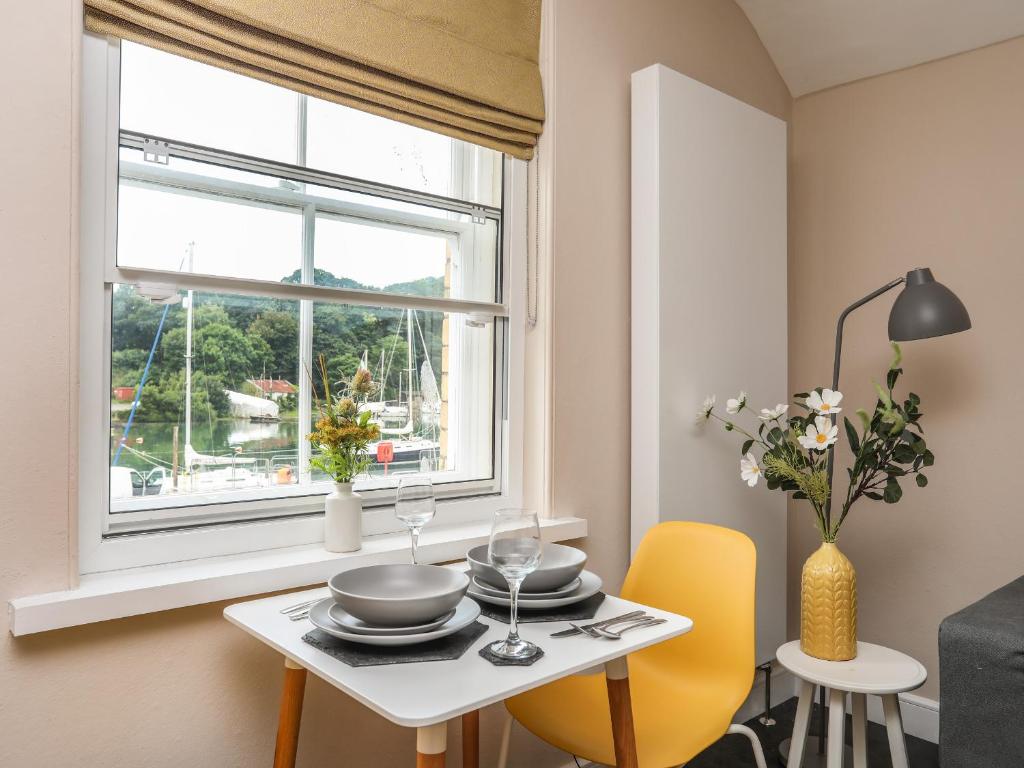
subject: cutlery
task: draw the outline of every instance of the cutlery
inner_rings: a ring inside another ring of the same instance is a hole
[[[297,612],[308,612],[308,608],[323,598],[319,597],[314,599],[310,600],[281,609],[280,612],[283,616]]]
[[[645,615],[645,611],[640,610],[584,625],[572,625],[572,628],[559,631],[551,634],[551,637],[556,638],[567,637],[582,633],[587,633],[585,630],[600,626],[610,626],[625,621],[638,618]]]
[[[637,629],[656,626],[666,622],[666,619],[653,618],[649,617],[647,618],[628,625],[620,630],[612,631],[598,627],[591,630],[601,637],[613,640],[619,640],[624,633]]]

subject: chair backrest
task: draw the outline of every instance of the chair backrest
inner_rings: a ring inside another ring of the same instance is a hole
[[[687,635],[649,649],[666,668],[666,673],[676,672],[688,675],[707,673],[735,685],[740,704],[748,692],[753,679],[755,660],[755,585],[756,549],[751,539],[741,532],[720,526],[694,522],[665,522],[654,527],[643,538],[627,574],[621,594],[625,598],[687,616],[693,620],[695,628]]]

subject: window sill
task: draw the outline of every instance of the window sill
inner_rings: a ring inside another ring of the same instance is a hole
[[[9,602],[10,634],[18,636],[230,599],[307,586],[324,582],[337,571],[375,564],[407,561],[409,556],[408,536],[405,532],[366,537],[361,550],[349,553],[331,553],[318,546],[291,547],[245,555],[198,560],[167,566],[155,566],[82,576],[79,588],[17,598]],[[467,549],[487,541],[489,524],[478,522],[425,530],[421,536],[419,550],[423,561],[444,562],[463,558]],[[581,518],[565,517],[540,521],[545,541],[558,541],[579,538],[587,535],[587,521]]]

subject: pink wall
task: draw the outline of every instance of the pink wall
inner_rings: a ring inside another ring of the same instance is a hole
[[[604,576],[615,584],[626,572],[629,544],[629,323],[630,225],[629,80],[632,72],[659,62],[783,119],[789,119],[791,96],[746,17],[734,3],[720,0],[645,0],[639,3],[610,0],[560,0],[555,5],[555,82],[546,95],[553,103],[553,230],[554,264],[552,473],[555,514],[588,517],[591,535],[585,545]]]
[[[791,142],[790,381],[799,390],[829,382],[835,317],[845,305],[911,268],[926,265],[965,301],[975,328],[960,335],[904,344],[904,386],[920,394],[928,441],[937,458],[926,489],[910,486],[897,506],[866,502],[854,507],[837,542],[858,570],[860,638],[902,649],[926,663],[931,677],[920,693],[933,698],[938,695],[937,632],[940,619],[1024,573],[1024,520],[1016,485],[1015,448],[1021,418],[1014,407],[1024,370],[1019,346],[1024,320],[1018,289],[1024,280],[1024,99],[1024,37],[994,46],[800,98],[794,105]],[[885,326],[893,297],[885,297],[853,314],[847,325],[842,383],[847,410],[874,404],[871,379],[882,379],[890,358]],[[798,634],[799,569],[817,543],[810,515],[802,505],[790,504],[790,635]]]

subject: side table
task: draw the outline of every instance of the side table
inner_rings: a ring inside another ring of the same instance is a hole
[[[788,763],[789,768],[802,768],[815,684],[829,689],[829,707],[826,762],[828,768],[842,768],[847,693],[852,694],[853,768],[867,768],[866,723],[866,698],[868,694],[881,696],[885,716],[893,768],[909,768],[898,694],[916,689],[924,683],[927,677],[926,669],[915,659],[897,651],[870,643],[859,642],[856,659],[840,662],[826,661],[809,656],[800,650],[799,641],[791,641],[777,649],[778,662],[800,680],[799,697]]]

